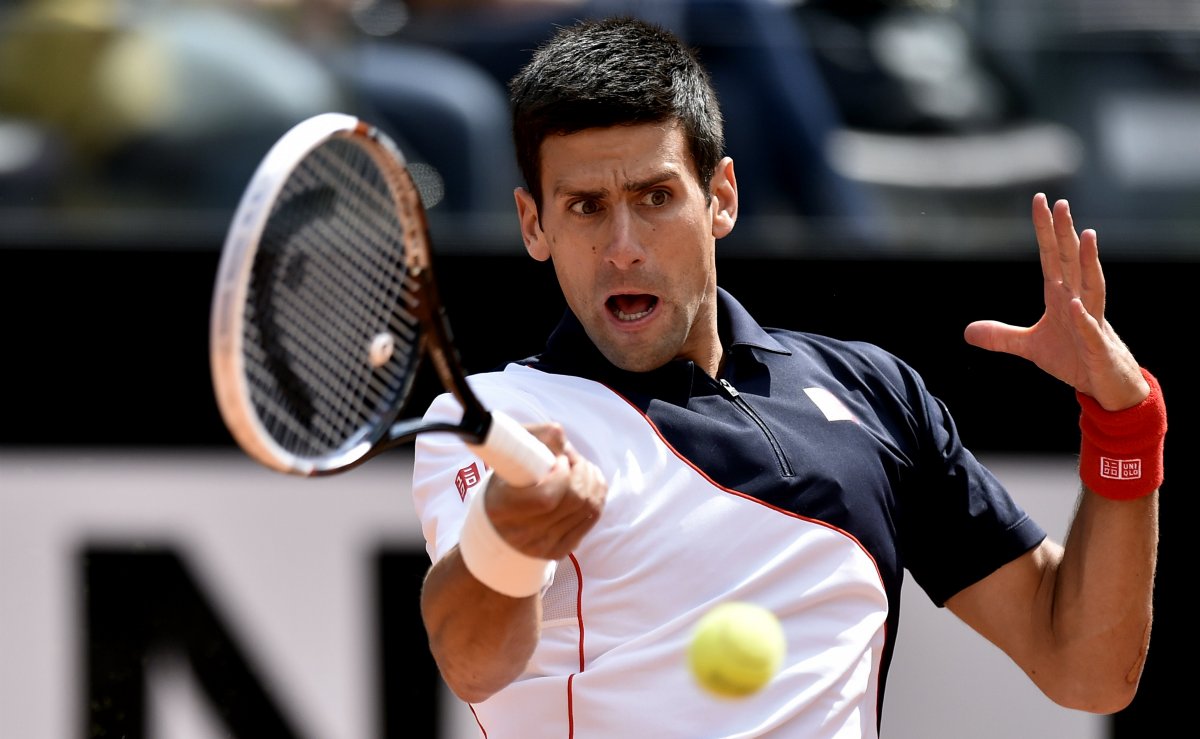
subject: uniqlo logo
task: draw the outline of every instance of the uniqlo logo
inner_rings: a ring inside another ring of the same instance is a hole
[[[1100,476],[1107,479],[1122,480],[1141,479],[1141,459],[1117,459],[1100,457]]]
[[[459,470],[455,478],[455,485],[459,493],[461,499],[465,500],[466,493],[472,487],[479,483],[481,478],[477,465],[474,463],[471,464]]]

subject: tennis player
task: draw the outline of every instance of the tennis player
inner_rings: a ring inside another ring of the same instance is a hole
[[[451,435],[423,435],[416,443],[414,495],[432,563],[420,598],[430,646],[447,685],[471,707],[487,739],[551,737],[876,737],[896,638],[902,577],[907,571],[930,597],[1010,656],[1050,699],[1066,707],[1100,713],[1119,711],[1135,696],[1149,642],[1166,412],[1161,390],[1104,319],[1105,289],[1093,230],[1076,231],[1067,203],[1033,196],[1032,218],[1044,276],[1045,314],[1030,328],[980,320],[965,329],[969,344],[1025,358],[1076,390],[1081,407],[1080,500],[1065,546],[1050,539],[961,441],[950,413],[913,368],[878,346],[761,326],[716,280],[715,247],[738,220],[735,163],[723,153],[722,115],[706,72],[687,48],[665,30],[634,19],[581,21],[556,31],[511,83],[516,151],[527,185],[514,194],[525,247],[533,259],[551,261],[569,308],[541,354],[471,378],[484,401],[529,425],[556,453],[558,462],[542,482],[524,489],[505,485]],[[718,700],[705,694],[686,669],[685,651],[698,618],[726,599],[765,605],[781,619],[789,644],[783,667],[763,689],[741,700]],[[427,409],[429,418],[453,418],[459,409],[444,395]],[[539,307],[512,302],[512,319]]]

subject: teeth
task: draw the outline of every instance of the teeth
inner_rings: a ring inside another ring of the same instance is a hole
[[[633,321],[641,318],[649,314],[652,309],[633,313],[627,313],[619,309],[615,309],[614,314],[620,321]]]

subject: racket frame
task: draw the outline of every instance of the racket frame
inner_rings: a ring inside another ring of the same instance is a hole
[[[406,443],[418,434],[433,431],[453,432],[472,444],[480,444],[487,438],[493,419],[468,386],[433,276],[427,218],[418,192],[406,170],[405,156],[387,135],[356,117],[340,113],[323,113],[300,122],[273,145],[258,166],[237,207],[221,253],[210,319],[210,363],[215,395],[223,419],[238,445],[252,458],[270,468],[285,473],[307,476],[327,475],[346,471],[387,449]],[[307,154],[336,137],[358,140],[384,174],[406,233],[405,270],[418,287],[409,306],[420,322],[422,330],[415,356],[430,359],[444,387],[455,396],[464,410],[460,423],[426,422],[419,417],[396,422],[418,371],[414,367],[399,395],[401,400],[376,423],[348,439],[339,453],[320,458],[300,457],[277,443],[266,429],[254,407],[244,367],[243,325],[251,274],[258,247],[275,202],[291,174]]]

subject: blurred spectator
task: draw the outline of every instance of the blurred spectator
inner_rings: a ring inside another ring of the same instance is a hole
[[[271,140],[293,123],[313,113],[342,107],[346,98],[338,81],[313,55],[290,39],[253,6],[216,2],[133,2],[117,0],[26,0],[12,15],[0,34],[0,112],[37,124],[61,141],[74,173],[61,181],[63,200],[131,200],[193,205],[224,204],[239,191]]]
[[[406,156],[427,208],[436,216],[448,211],[457,214],[470,213],[486,229],[489,215],[502,212],[511,217],[513,188],[520,183],[511,149],[507,97],[504,88],[469,60],[441,48],[401,40],[393,35],[411,19],[410,5],[402,0],[252,0],[275,11],[276,21],[302,46],[314,54],[339,79],[347,99],[343,108],[377,125],[395,139]],[[460,0],[442,4],[449,9],[466,6]]]
[[[576,18],[623,14],[637,15],[671,29],[698,50],[709,69],[727,116],[727,148],[737,164],[741,186],[747,193],[744,215],[801,216],[807,227],[850,238],[861,244],[875,243],[873,205],[867,192],[831,170],[825,150],[828,137],[841,123],[839,113],[815,65],[805,32],[787,6],[768,0],[561,0],[557,1],[482,0],[447,3],[424,1],[408,2],[413,16],[396,38],[437,46],[469,59],[506,85],[533,47],[553,26]]]
[[[14,141],[33,125],[64,154],[57,192],[47,194],[58,202],[202,207],[234,205],[258,161],[282,132],[309,115],[335,110],[362,115],[396,138],[410,160],[428,205],[459,211],[511,211],[512,189],[519,184],[509,138],[507,99],[503,86],[465,60],[444,50],[386,38],[403,23],[403,4],[324,0],[25,0],[0,31],[0,114],[15,121],[4,129]],[[27,181],[36,169],[25,167],[19,175]]]
[[[1027,114],[1027,106],[1015,83],[961,22],[956,1],[920,2],[913,0],[811,0],[794,5],[794,13],[811,32],[816,62],[847,125],[854,128],[919,133],[994,128]]]

